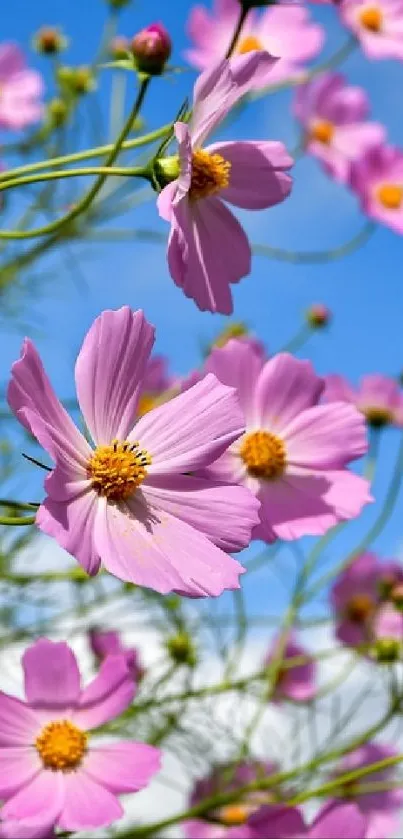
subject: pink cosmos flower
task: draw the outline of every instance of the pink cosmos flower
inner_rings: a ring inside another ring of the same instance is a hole
[[[160,750],[148,745],[131,742],[116,742],[92,746],[88,732],[104,724],[122,713],[132,703],[134,684],[123,656],[110,656],[104,661],[96,678],[85,688],[81,688],[80,675],[74,654],[67,644],[41,639],[26,651],[22,660],[25,678],[25,702],[4,693],[0,693],[0,797],[7,802],[2,809],[2,817],[6,823],[20,820],[49,826],[53,825],[69,831],[93,829],[111,824],[124,813],[116,795],[141,790],[160,768]]]
[[[365,839],[387,839],[394,835],[399,823],[398,814],[403,802],[403,790],[398,788],[363,794],[362,789],[366,784],[377,783],[392,783],[396,780],[395,767],[391,766],[381,770],[375,771],[348,785],[348,792],[350,799],[356,794],[355,802],[366,822]],[[343,758],[337,769],[336,775],[350,772],[398,755],[398,751],[391,747],[373,742],[369,742]]]
[[[309,10],[298,4],[294,6],[286,5],[279,5],[266,9],[260,16],[254,11],[249,12],[231,58],[231,62],[234,67],[240,57],[257,50],[263,50],[279,58],[274,68],[256,78],[253,86],[258,88],[283,82],[293,77],[301,71],[306,63],[317,56],[324,42],[324,33],[322,27],[310,20]],[[186,56],[191,64],[202,71],[225,56],[230,45],[239,17],[239,0],[215,0],[211,14],[201,4],[192,8],[188,23],[188,33],[194,44],[193,48],[185,52]]]
[[[223,383],[236,387],[246,423],[246,433],[219,458],[206,472],[209,476],[246,485],[261,501],[260,522],[253,532],[254,538],[270,542],[278,538],[290,540],[306,535],[316,535],[324,533],[338,522],[357,516],[365,504],[372,500],[367,481],[346,469],[348,462],[366,453],[367,443],[363,418],[353,407],[337,402],[330,405],[318,405],[325,382],[315,374],[310,362],[297,360],[287,353],[278,354],[264,363],[252,350],[231,340],[224,348],[215,350],[210,356],[209,367]]]
[[[283,804],[266,804],[250,815],[246,824],[241,832],[234,832],[230,834],[230,839],[265,839],[270,836],[270,839],[305,839],[308,835],[302,814],[297,807],[288,807]]]
[[[159,215],[172,224],[168,244],[168,266],[172,278],[188,297],[193,298],[200,309],[229,315],[233,309],[230,286],[249,273],[251,268],[251,249],[243,228],[222,201],[227,201],[238,207],[255,210],[271,207],[285,199],[291,191],[291,178],[286,172],[293,162],[282,143],[273,141],[235,141],[216,143],[203,147],[208,136],[220,123],[257,74],[275,65],[275,60],[265,53],[255,52],[241,58],[235,71],[228,61],[223,61],[201,75],[195,84],[192,117],[189,124],[179,122],[175,124],[175,134],[179,144],[179,158],[161,160],[160,166],[169,166],[174,173],[158,198]]]
[[[359,198],[364,212],[370,217],[386,225],[402,235],[403,231],[403,152],[399,149],[388,146],[380,146],[370,150],[358,161],[353,164],[350,169],[350,185]]]
[[[18,418],[48,452],[57,465],[45,480],[47,495],[36,516],[36,524],[76,558],[89,575],[97,574],[102,560],[107,569],[121,579],[165,593],[173,591],[190,596],[218,596],[225,588],[238,588],[242,566],[224,551],[238,551],[249,543],[252,529],[258,519],[256,501],[246,489],[187,475],[212,463],[243,431],[243,422],[235,391],[222,386],[213,375],[133,423],[144,373],[155,335],[141,311],[133,312],[127,306],[115,311],[105,311],[97,318],[85,338],[75,369],[78,399],[85,424],[94,442],[94,449],[78,430],[55,395],[34,346],[28,339],[24,341],[21,359],[13,365],[7,400]]]
[[[108,655],[123,655],[129,670],[135,682],[140,681],[143,676],[145,671],[140,662],[138,652],[135,648],[129,649],[124,646],[117,631],[93,628],[89,630],[89,640],[92,651],[97,658],[101,661],[105,659]]]
[[[348,839],[369,839],[367,820],[355,802],[350,802],[330,801],[321,808],[314,821],[307,833],[307,839]],[[387,837],[382,837],[382,839],[387,839]]]
[[[352,839],[366,839],[367,835],[366,830],[367,824],[366,820],[355,803],[333,802],[324,805],[320,810],[311,826],[307,827],[299,809],[295,807],[286,807],[280,804],[265,806],[251,816],[248,822],[247,829],[242,835],[242,839],[297,839]],[[237,839],[235,833],[231,839]]]
[[[0,839],[56,839],[56,834],[54,833],[53,824],[44,821],[39,823],[35,820],[29,819],[21,821],[22,820],[14,820],[0,821]]]
[[[43,113],[43,105],[40,99],[43,92],[43,81],[41,76],[38,72],[26,68],[24,57],[19,48],[14,44],[3,43],[0,47],[0,128],[7,128],[13,130],[18,130],[26,127],[39,120]]]
[[[369,103],[364,89],[347,85],[342,74],[326,72],[297,89],[294,105],[294,114],[303,125],[307,150],[321,161],[329,174],[339,181],[344,182],[348,179],[351,162],[360,158],[368,149],[383,142],[386,136],[386,129],[380,124],[366,121],[369,111]]]
[[[250,813],[259,808],[263,800],[268,800],[269,794],[256,792],[237,802],[219,808],[207,814],[205,819],[201,818],[186,821],[183,825],[187,839],[235,839],[243,836],[247,828],[246,824]],[[226,764],[219,765],[206,777],[199,779],[195,784],[190,800],[191,807],[214,795],[235,790],[260,778],[271,775],[278,770],[275,764],[269,762],[255,761],[245,761],[236,765]]]
[[[367,642],[372,639],[372,625],[377,612],[381,604],[391,591],[396,583],[401,582],[403,578],[403,570],[397,562],[380,562],[379,557],[372,553],[364,553],[357,557],[340,575],[333,586],[330,597],[333,608],[336,614],[336,637],[346,645],[354,647]]]
[[[358,387],[354,389],[341,375],[330,375],[325,377],[325,383],[324,398],[327,402],[342,401],[353,404],[365,417],[369,425],[375,428],[379,428],[388,425],[403,425],[403,395],[401,389],[395,380],[381,374],[371,374],[362,378]]]
[[[290,633],[284,648],[282,658],[283,661],[299,657],[303,657],[307,659],[305,663],[287,668],[280,667],[272,700],[277,701],[288,699],[295,701],[308,701],[314,698],[317,691],[316,680],[316,664],[314,659],[310,656],[305,648],[298,643],[294,634]],[[280,639],[275,639],[264,662],[270,666],[278,654]]]
[[[403,0],[342,0],[339,5],[342,22],[353,31],[359,40],[364,53],[370,58],[377,59],[403,59]]]

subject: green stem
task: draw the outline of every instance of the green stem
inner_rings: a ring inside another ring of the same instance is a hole
[[[0,525],[13,526],[18,526],[31,525],[35,524],[36,516],[26,517],[14,517],[0,516]]]
[[[5,507],[11,507],[23,511],[31,511],[38,508],[40,504],[32,503],[24,503],[16,501],[4,499],[0,499],[0,506]]]
[[[76,169],[57,171],[47,173],[30,175],[23,177],[14,179],[3,183],[0,180],[0,191],[3,191],[24,185],[67,178],[92,175],[130,177],[142,177],[149,179],[147,168],[140,167],[105,167],[95,166],[81,169]]]
[[[338,260],[352,253],[368,241],[375,231],[376,226],[372,221],[368,221],[364,226],[352,239],[340,246],[330,249],[322,251],[295,251],[258,244],[252,245],[252,251],[257,254],[281,261],[298,264],[320,264]]]
[[[303,324],[300,330],[296,334],[279,352],[296,353],[307,341],[312,335],[313,331],[309,324]]]
[[[40,228],[26,232],[18,231],[0,231],[0,238],[17,239],[24,239],[47,235],[52,233],[59,232],[61,228],[70,223],[89,208],[95,198],[102,188],[109,174],[100,174],[91,188],[76,205],[73,209],[62,218]],[[141,108],[151,77],[149,76],[143,76],[140,83],[137,97],[129,117],[124,126],[105,162],[105,169],[112,167],[121,150],[123,144]]]

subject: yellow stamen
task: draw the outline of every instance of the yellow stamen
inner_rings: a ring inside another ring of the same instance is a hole
[[[143,481],[147,474],[146,466],[151,465],[151,458],[147,451],[140,449],[138,443],[122,442],[114,440],[111,445],[99,446],[94,452],[87,465],[87,473],[92,482],[93,487],[97,493],[111,501],[120,501],[128,499]]]
[[[219,813],[219,819],[222,824],[229,827],[245,824],[248,817],[248,808],[240,804],[234,804],[221,807]]]
[[[236,47],[236,54],[246,54],[253,51],[259,51],[265,49],[262,43],[255,35],[249,35],[241,39]]]
[[[373,599],[367,594],[363,593],[354,595],[348,602],[346,612],[349,619],[356,623],[360,624],[365,623],[368,618],[372,615],[375,609],[375,605]]]
[[[192,159],[191,188],[190,186],[189,197],[193,201],[210,196],[228,187],[231,167],[231,163],[218,154],[210,154],[202,149],[198,149],[193,152]]]
[[[283,474],[286,467],[286,450],[283,441],[275,435],[263,430],[260,430],[247,435],[241,444],[240,455],[247,467],[249,474],[255,477],[270,480],[280,477]]]
[[[46,768],[54,770],[60,770],[65,772],[76,768],[80,763],[86,751],[87,745],[87,734],[79,729],[72,723],[66,720],[52,722],[45,726],[35,742],[35,746]]]
[[[359,20],[362,26],[366,29],[374,33],[378,33],[381,31],[383,23],[383,15],[382,11],[379,7],[375,6],[367,6],[359,12]]]
[[[333,139],[334,133],[334,126],[332,122],[326,120],[322,120],[315,123],[311,126],[309,133],[310,139],[315,140],[325,145],[329,145]]]
[[[379,201],[386,209],[395,210],[400,209],[403,203],[403,186],[397,184],[385,183],[378,187],[376,191],[377,197]]]

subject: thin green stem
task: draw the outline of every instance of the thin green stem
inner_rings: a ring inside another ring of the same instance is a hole
[[[35,524],[36,516],[26,517],[14,517],[0,516],[0,525],[11,526],[20,526],[31,525]]]
[[[55,171],[47,173],[30,175],[1,183],[0,181],[0,191],[8,190],[19,186],[36,183],[75,177],[95,175],[105,176],[134,177],[141,177],[149,179],[147,168],[139,167],[117,167],[95,166],[78,169]]]
[[[40,504],[32,503],[24,503],[12,500],[0,499],[0,506],[5,507],[9,507],[17,509],[23,511],[31,511],[38,508]]]
[[[311,336],[313,331],[309,324],[305,323],[292,339],[279,351],[281,352],[294,353],[301,349]]]
[[[368,241],[375,231],[376,226],[372,221],[368,221],[364,226],[352,239],[340,246],[330,249],[322,251],[295,251],[258,244],[252,245],[252,251],[256,254],[264,256],[289,263],[300,264],[321,264],[338,260],[351,254]]]

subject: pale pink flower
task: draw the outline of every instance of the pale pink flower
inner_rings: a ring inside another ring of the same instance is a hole
[[[359,40],[364,53],[370,58],[377,59],[398,59],[403,60],[403,0],[341,0],[339,7],[342,22],[353,31]]]
[[[246,485],[261,501],[260,522],[253,532],[254,538],[270,542],[278,538],[290,540],[306,535],[320,535],[340,521],[356,517],[371,499],[368,482],[346,468],[348,462],[366,453],[367,443],[364,419],[354,407],[338,402],[327,405],[318,405],[325,382],[315,374],[310,362],[297,360],[287,353],[278,354],[265,363],[250,348],[231,340],[224,348],[215,350],[210,356],[209,367],[223,383],[236,387],[246,425],[246,433],[205,471],[209,476]]]
[[[312,700],[317,692],[316,675],[316,661],[297,640],[294,633],[290,633],[283,648],[281,637],[275,639],[264,662],[269,668],[278,656],[281,649],[282,653],[281,659],[285,662],[290,659],[302,657],[306,659],[303,663],[290,667],[279,666],[275,687],[271,699],[277,702],[287,699],[297,702],[302,702]]]
[[[360,201],[363,211],[371,218],[386,225],[402,235],[403,231],[403,152],[399,149],[388,146],[380,146],[370,150],[358,161],[351,165],[350,172],[350,185]]]
[[[17,45],[3,43],[0,47],[0,128],[7,128],[13,130],[23,129],[39,120],[43,114],[43,105],[41,101],[44,86],[41,75],[36,71],[26,68],[24,57]]]
[[[191,120],[189,124],[178,121],[175,125],[175,134],[179,144],[179,159],[160,160],[160,166],[173,166],[175,173],[157,198],[160,216],[172,224],[168,245],[168,265],[172,278],[188,297],[193,298],[200,309],[229,315],[233,309],[230,286],[249,273],[251,268],[251,248],[244,230],[222,201],[227,201],[241,208],[255,210],[271,207],[285,199],[291,191],[291,177],[285,172],[294,163],[282,143],[274,141],[235,141],[216,143],[203,147],[208,136],[220,123],[257,74],[264,68],[273,66],[276,61],[265,53],[254,52],[241,58],[235,71],[228,61],[224,61],[203,73],[196,82]]]
[[[372,625],[380,606],[389,595],[395,585],[403,581],[403,568],[395,561],[381,562],[378,556],[370,552],[359,555],[339,576],[331,589],[331,602],[336,615],[336,637],[346,645],[354,647],[369,642],[372,638]]]
[[[280,83],[292,78],[303,70],[306,63],[317,56],[321,49],[324,41],[324,32],[321,26],[311,20],[309,11],[301,5],[277,5],[266,9],[260,16],[254,11],[249,12],[230,60],[234,67],[241,56],[257,50],[263,50],[280,59],[275,66],[266,73],[262,73],[254,80],[253,87],[259,88]],[[239,16],[239,0],[215,0],[211,14],[202,4],[192,8],[188,22],[188,33],[195,47],[186,51],[186,56],[190,63],[202,71],[226,56]]]
[[[0,839],[56,839],[56,835],[53,828],[53,823],[45,820],[47,816],[44,816],[43,821],[29,819],[21,820],[10,819],[6,821],[0,821]]]
[[[138,650],[134,648],[129,648],[125,647],[118,632],[111,630],[104,630],[94,627],[88,633],[91,650],[98,659],[102,661],[109,655],[123,655],[132,676],[135,682],[140,681],[143,676],[145,671],[140,662]]]
[[[301,811],[296,807],[287,807],[281,804],[266,805],[250,817],[245,832],[239,835],[239,839],[290,839],[369,839],[367,832],[367,821],[355,802],[348,802],[330,801],[321,808],[310,827],[305,824]],[[238,839],[238,835],[234,832],[229,839]]]
[[[94,442],[94,448],[77,429],[53,391],[34,346],[28,339],[24,343],[21,359],[13,365],[7,400],[18,418],[48,452],[57,465],[45,480],[47,495],[36,516],[37,527],[57,540],[92,576],[98,572],[102,560],[106,569],[121,579],[165,593],[175,590],[190,596],[218,596],[225,588],[238,588],[242,566],[224,551],[237,551],[246,546],[258,518],[256,501],[246,489],[187,475],[212,463],[243,432],[244,426],[235,391],[223,386],[211,375],[197,385],[134,422],[143,377],[155,334],[141,311],[133,312],[127,306],[115,311],[105,311],[97,318],[84,340],[75,368],[78,399],[86,427]]]
[[[329,174],[339,181],[344,182],[348,179],[351,162],[358,159],[370,148],[383,142],[386,136],[386,130],[381,124],[368,122],[369,104],[365,91],[361,88],[347,85],[342,74],[326,72],[297,89],[294,105],[294,113],[303,125],[305,146],[309,152],[320,160]]]
[[[322,806],[310,828],[307,833],[307,839],[370,839],[368,832],[368,821],[355,802],[331,801]],[[386,836],[378,839],[387,839]]]
[[[357,387],[353,388],[345,378],[337,374],[333,374],[325,377],[326,384],[323,396],[327,402],[342,401],[353,404],[364,416],[371,427],[380,428],[389,425],[403,426],[403,393],[396,380],[381,374],[371,374],[363,377]]]
[[[68,645],[41,639],[27,649],[23,657],[26,702],[1,692],[0,697],[0,798],[7,802],[2,809],[3,822],[27,821],[48,828],[52,825],[68,831],[89,830],[108,825],[120,818],[124,814],[117,795],[140,790],[147,785],[160,766],[160,750],[146,744],[122,741],[93,745],[88,732],[119,716],[131,703],[134,693],[134,684],[123,656],[110,656],[105,660],[96,678],[85,688],[81,688],[80,675],[75,657]]]

